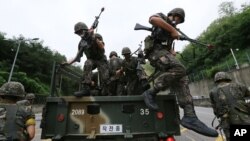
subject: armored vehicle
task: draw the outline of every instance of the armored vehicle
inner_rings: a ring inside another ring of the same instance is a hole
[[[150,110],[144,103],[143,96],[87,96],[80,98],[72,96],[58,96],[57,92],[57,84],[58,76],[65,75],[80,82],[82,76],[65,67],[61,67],[55,63],[52,76],[51,89],[50,97],[47,98],[45,107],[43,112],[41,124],[42,132],[41,139],[46,139],[50,138],[55,141],[87,141],[91,140],[102,141],[123,141],[127,140],[132,141],[175,141],[174,136],[180,135],[179,114],[179,109],[177,104],[175,95],[160,95],[156,97],[160,109],[157,111]]]

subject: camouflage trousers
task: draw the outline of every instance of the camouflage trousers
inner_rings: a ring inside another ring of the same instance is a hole
[[[160,73],[162,74],[155,78],[154,84],[154,88],[158,91],[163,91],[169,88],[171,93],[176,94],[179,104],[181,108],[184,108],[184,115],[187,115],[194,116],[195,112],[194,112],[192,96],[191,97],[190,90],[188,84],[188,78],[186,75],[186,71],[184,66],[168,51],[164,49],[160,49],[162,50],[156,50],[152,52],[149,56],[149,59],[150,63],[156,70],[162,72]]]
[[[133,78],[135,79],[131,79],[127,80],[126,89],[126,95],[140,95],[144,92],[143,91],[140,80],[138,79],[140,78]]]
[[[124,95],[124,85],[122,81],[118,78],[118,79],[111,80],[109,85],[109,89],[110,95],[115,96],[119,96]]]
[[[83,83],[89,85],[91,84],[92,80],[92,71],[97,68],[97,69],[99,73],[100,78],[100,82],[102,90],[101,95],[108,95],[109,91],[108,93],[109,74],[108,64],[107,60],[97,60],[87,59],[85,62],[83,70]]]

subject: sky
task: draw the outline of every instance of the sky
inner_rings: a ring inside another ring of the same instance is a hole
[[[105,8],[99,20],[99,24],[97,30],[103,37],[105,44],[105,53],[108,57],[111,51],[116,51],[120,57],[121,55],[121,51],[123,47],[129,47],[132,52],[136,50],[139,46],[139,45],[150,32],[141,30],[135,32],[134,27],[136,23],[151,27],[148,20],[151,15],[161,12],[166,14],[174,8],[179,7],[184,8],[186,15],[184,23],[177,26],[179,28],[187,35],[192,38],[198,37],[215,19],[219,18],[218,8],[220,3],[226,1],[230,1],[234,2],[234,6],[239,9],[241,4],[246,2],[250,3],[250,0],[0,0],[0,32],[6,33],[7,38],[19,37],[21,35],[27,38],[40,38],[39,42],[43,42],[44,46],[48,47],[52,50],[66,56],[67,60],[74,58],[76,54],[80,37],[74,34],[74,25],[78,22],[84,22],[90,27],[100,12],[102,7]],[[176,41],[175,46],[176,51],[182,51],[189,42],[185,41]]]

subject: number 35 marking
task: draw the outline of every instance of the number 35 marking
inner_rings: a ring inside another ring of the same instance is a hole
[[[149,109],[140,109],[140,115],[149,115],[150,114]]]

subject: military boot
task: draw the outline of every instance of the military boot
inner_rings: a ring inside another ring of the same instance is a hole
[[[184,113],[184,115],[182,119],[181,120],[181,125],[186,128],[194,131],[200,134],[211,137],[218,137],[218,135],[217,131],[211,128],[210,128],[197,118],[196,114],[195,113],[193,105],[185,105],[184,109],[183,107]]]
[[[90,86],[86,84],[83,86],[83,89],[79,91],[75,92],[74,91],[74,96],[79,97],[86,96],[90,96]]]
[[[149,89],[145,91],[142,95],[144,96],[144,101],[145,103],[150,109],[154,110],[158,110],[159,108],[157,104],[155,99],[156,97],[156,95],[158,91],[157,91],[153,88],[151,89]]]

